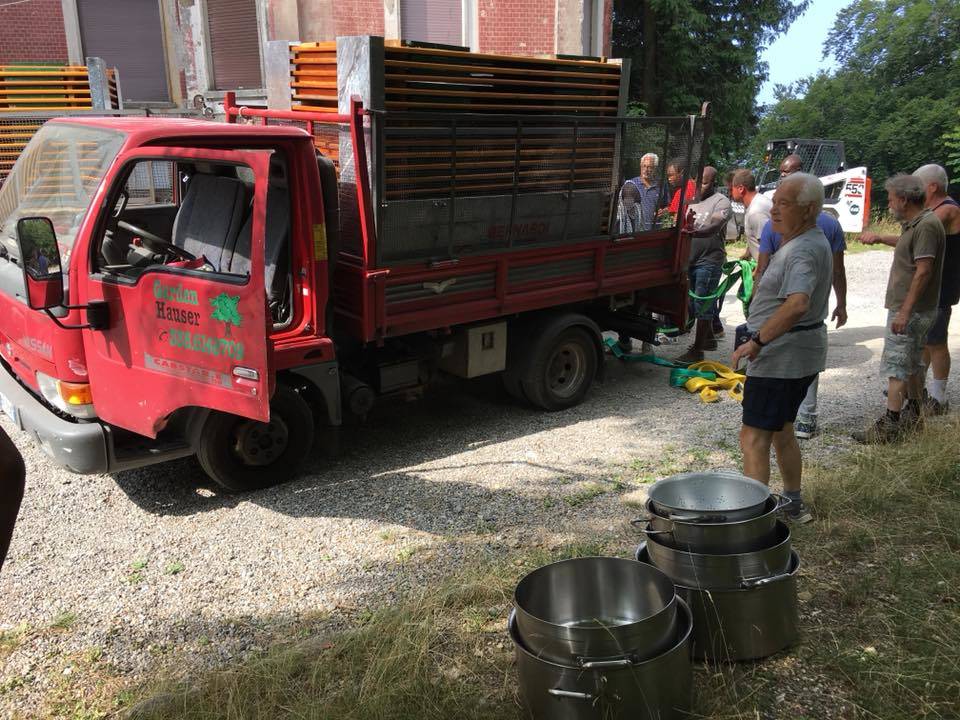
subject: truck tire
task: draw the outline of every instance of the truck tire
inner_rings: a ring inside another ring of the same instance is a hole
[[[596,378],[599,363],[595,340],[585,328],[573,325],[555,333],[547,332],[537,338],[533,344],[529,364],[522,373],[520,385],[527,400],[536,407],[552,411],[561,410],[579,404],[583,400]]]
[[[515,368],[509,368],[501,373],[501,377],[503,386],[508,395],[513,399],[520,402],[526,402],[528,401],[523,391],[520,374]]]
[[[218,485],[231,492],[245,492],[284,483],[292,478],[311,449],[314,438],[314,419],[309,405],[294,389],[279,383],[270,404],[271,422],[263,423],[224,413],[211,413],[201,432],[197,455],[202,468]]]

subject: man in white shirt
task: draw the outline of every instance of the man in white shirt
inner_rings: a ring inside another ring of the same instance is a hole
[[[757,261],[759,255],[759,246],[762,229],[770,218],[772,203],[771,199],[757,192],[756,180],[752,172],[743,168],[733,175],[731,192],[733,201],[742,203],[745,208],[743,224],[747,247],[747,253],[743,258],[750,257]]]

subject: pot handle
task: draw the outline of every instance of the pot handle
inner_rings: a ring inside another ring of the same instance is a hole
[[[668,517],[669,520],[674,521],[692,523],[725,523],[727,520],[727,516],[722,514],[712,515],[684,515],[671,513]]]
[[[552,688],[548,690],[549,694],[555,697],[574,699],[578,700],[593,701],[594,697],[592,694],[565,690],[557,688]]]
[[[790,504],[791,500],[784,495],[775,492],[771,492],[771,496],[777,499],[777,505],[774,511],[780,511],[785,507]]]
[[[583,669],[604,669],[628,667],[634,664],[632,658],[626,657],[613,659],[595,660],[586,659],[581,657],[578,661],[579,666]]]
[[[646,518],[637,518],[629,522],[633,527],[646,535],[651,535],[672,534],[673,530],[650,530],[648,524],[651,518],[649,516]]]
[[[741,578],[740,583],[740,587],[743,589],[747,589],[765,586],[785,579],[790,577],[790,573],[783,573],[781,574],[759,578]]]

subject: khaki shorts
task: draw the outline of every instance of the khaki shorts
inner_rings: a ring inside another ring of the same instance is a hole
[[[888,310],[884,345],[880,365],[881,377],[898,379],[904,381],[921,370],[923,349],[927,334],[936,317],[936,310],[912,313],[903,334],[894,334],[890,326],[898,313]]]

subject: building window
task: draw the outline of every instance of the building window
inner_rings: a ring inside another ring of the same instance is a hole
[[[469,35],[469,16],[472,4],[469,0],[400,0],[400,27],[402,39],[406,40],[456,46],[470,46],[471,42]]]
[[[603,54],[603,42],[604,10],[605,0],[583,0],[583,11],[581,32],[582,56],[599,56]]]
[[[244,89],[260,89],[264,86],[261,65],[261,51],[257,5],[257,0],[206,0],[206,10],[211,68],[211,89],[225,91]]]
[[[104,2],[100,0],[76,0],[76,9],[83,57],[101,57],[108,67],[116,67],[119,73],[124,102],[170,102],[159,0],[126,0],[122,3]]]

